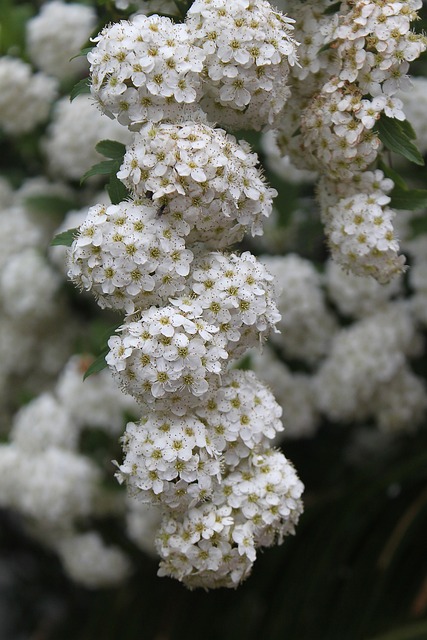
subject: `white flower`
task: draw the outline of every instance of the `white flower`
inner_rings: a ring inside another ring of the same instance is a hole
[[[7,134],[16,135],[27,133],[31,131],[38,125],[47,120],[50,108],[57,95],[57,81],[41,72],[33,73],[30,66],[19,59],[6,56],[2,56],[0,60],[0,126]]]
[[[131,566],[130,562],[124,553],[119,547],[106,545],[98,533],[94,532],[89,532],[82,534],[76,534],[60,540],[57,545],[59,554],[66,572],[73,580],[89,589],[95,589],[114,586],[124,581],[129,575],[131,571]]]
[[[201,99],[201,85],[200,74],[205,56],[201,48],[192,43],[185,24],[175,24],[168,18],[156,16],[148,17],[138,14],[130,21],[124,21],[107,27],[94,39],[97,45],[88,55],[92,80],[91,91],[103,111],[116,117],[124,125],[143,123],[152,120],[169,119],[173,121],[179,117],[181,103],[185,106],[195,104]]]
[[[27,21],[27,48],[32,62],[41,70],[50,75],[62,79],[85,72],[87,65],[86,60],[81,57],[70,60],[73,56],[77,56],[80,50],[89,38],[96,24],[96,13],[92,7],[76,3],[66,3],[59,0],[50,0],[41,7],[40,13]]]
[[[189,32],[193,34],[193,42],[206,53],[204,81],[206,94],[202,104],[212,119],[235,128],[253,128],[258,129],[271,124],[284,105],[288,96],[287,80],[290,66],[296,63],[296,42],[292,37],[293,21],[272,8],[268,2],[261,0],[255,3],[239,2],[228,3],[224,0],[212,3],[207,0],[196,0],[187,13],[186,22]],[[264,105],[264,109],[258,109],[258,100]]]

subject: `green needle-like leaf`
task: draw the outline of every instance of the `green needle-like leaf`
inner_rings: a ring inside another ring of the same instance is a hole
[[[101,371],[107,367],[107,363],[105,357],[108,352],[108,348],[102,351],[101,353],[88,368],[84,374],[83,379],[84,381],[90,376]]]

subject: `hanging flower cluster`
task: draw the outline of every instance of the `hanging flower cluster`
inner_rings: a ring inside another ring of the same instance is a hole
[[[383,122],[403,122],[406,118],[398,93],[411,87],[407,74],[410,63],[427,49],[427,37],[411,31],[411,23],[417,19],[417,12],[422,5],[421,0],[403,0],[399,2],[385,2],[381,0],[353,0],[334,4],[329,0],[304,2],[295,14],[297,26],[295,36],[301,43],[299,51],[300,66],[290,67],[293,78],[292,96],[293,110],[284,110],[279,128],[278,142],[283,154],[289,154],[299,168],[317,171],[321,178],[318,191],[324,225],[332,257],[347,270],[359,275],[371,275],[383,284],[404,271],[405,257],[399,255],[399,246],[392,223],[395,213],[388,206],[393,182],[384,179],[384,174],[378,171],[373,184],[370,171],[382,148],[381,136],[376,125]],[[292,4],[285,0],[280,3],[285,9]],[[384,190],[382,183],[388,183]]]
[[[229,248],[247,232],[262,234],[262,221],[269,216],[275,192],[267,186],[249,145],[210,125],[203,109],[206,101],[224,109],[224,125],[231,120],[256,128],[269,124],[286,99],[289,64],[294,64],[296,45],[290,35],[292,21],[273,9],[265,0],[232,2],[195,0],[185,24],[175,24],[167,18],[141,16],[107,27],[96,39],[97,45],[88,57],[91,64],[92,91],[102,109],[135,132],[117,175],[129,191],[129,199],[109,206],[98,204],[90,208],[69,253],[69,277],[81,288],[92,291],[100,306],[123,310],[127,314],[121,327],[109,340],[106,361],[123,389],[138,401],[144,413],[140,421],[129,423],[122,439],[124,457],[116,476],[143,502],[161,507],[164,516],[155,544],[161,557],[160,574],[175,577],[190,587],[235,587],[249,575],[258,548],[280,543],[286,534],[292,533],[302,511],[302,486],[291,463],[270,442],[282,428],[280,407],[269,390],[250,372],[230,369],[231,364],[274,332],[279,316],[270,272],[250,252],[234,253]]]

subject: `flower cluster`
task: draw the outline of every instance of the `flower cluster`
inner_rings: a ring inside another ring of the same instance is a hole
[[[115,116],[122,124],[137,126],[145,122],[177,122],[191,112],[202,118],[199,104],[213,120],[235,128],[259,128],[272,125],[289,96],[287,81],[290,66],[296,63],[296,42],[291,36],[294,21],[272,8],[266,0],[240,0],[231,4],[221,0],[211,2],[196,0],[189,9],[185,23],[177,24],[167,17],[137,15],[130,21],[122,21],[107,27],[94,40],[98,44],[87,56],[91,64],[92,92],[104,111]]]
[[[107,546],[93,527],[93,516],[114,515],[114,503],[102,487],[102,470],[97,462],[79,450],[79,441],[86,428],[118,433],[121,428],[125,409],[135,409],[125,396],[120,393],[108,371],[101,372],[98,379],[93,378],[83,383],[82,372],[91,359],[75,356],[69,360],[56,385],[50,392],[45,392],[21,408],[14,417],[9,442],[0,446],[0,469],[7,479],[2,485],[0,492],[1,508],[11,507],[21,513],[25,527],[46,545],[57,552],[70,578],[91,589],[118,584],[130,574],[130,563],[124,552],[117,546]]]
[[[100,306],[124,310],[127,315],[115,335],[109,339],[106,361],[124,391],[137,400],[144,411],[142,419],[128,423],[122,439],[124,458],[116,475],[141,502],[162,507],[164,516],[155,544],[161,557],[160,575],[174,576],[189,586],[234,587],[249,574],[258,548],[271,545],[293,531],[302,510],[302,486],[291,464],[269,444],[282,429],[281,409],[267,388],[252,373],[230,370],[230,365],[265,339],[279,320],[271,274],[250,252],[230,252],[228,248],[250,230],[253,236],[262,234],[262,221],[270,215],[275,190],[268,188],[249,145],[208,124],[200,105],[213,102],[210,87],[229,110],[247,113],[246,124],[267,104],[274,86],[275,94],[260,124],[267,124],[287,99],[288,62],[295,62],[295,44],[290,36],[291,21],[272,9],[266,1],[240,0],[230,8],[221,0],[212,3],[194,2],[185,24],[175,24],[167,18],[138,16],[106,28],[96,39],[98,43],[90,55],[93,94],[103,109],[135,132],[116,177],[128,188],[129,199],[109,206],[97,204],[90,208],[69,251],[69,277],[81,288],[92,291]],[[238,77],[243,83],[243,89],[232,89]]]
[[[287,82],[290,67],[296,63],[296,42],[291,36],[294,21],[276,10],[265,0],[254,2],[250,0],[239,0],[231,4],[225,0],[196,0],[188,10],[187,25],[193,36],[195,44],[201,48],[206,56],[204,62],[204,81],[206,86],[203,106],[210,117],[232,128],[251,128],[258,129],[264,124],[273,125],[290,94]]]
[[[212,506],[205,504],[189,509],[183,519],[172,516],[164,519],[156,541],[158,551],[162,558],[159,574],[173,576],[191,588],[200,587],[208,588],[235,587],[248,576],[256,556],[256,548],[260,546],[270,546],[293,531],[300,503],[301,485],[294,470],[281,453],[270,449],[261,454],[253,453],[234,471],[225,476],[212,497]]]
[[[50,173],[59,178],[71,180],[77,180],[97,162],[101,161],[101,156],[95,151],[95,146],[99,140],[109,139],[116,140],[125,144],[131,141],[131,135],[115,121],[100,113],[88,95],[79,95],[71,103],[68,96],[58,100],[55,104],[51,120],[43,142],[43,150],[48,162]]]
[[[171,19],[155,16],[148,17],[139,14],[132,22],[122,21],[105,28],[94,40],[98,45],[87,55],[91,66],[92,92],[100,104],[102,109],[118,118],[119,122],[126,125],[149,121],[174,120],[178,118],[181,104],[197,103],[201,97],[201,87],[200,72],[202,71],[204,55],[201,49],[191,43],[188,31],[184,24],[174,24]]]
[[[270,214],[275,190],[268,188],[257,165],[258,159],[245,142],[238,143],[235,138],[222,130],[190,121],[180,124],[146,124],[136,136],[133,144],[128,147],[121,167],[117,175],[135,196],[139,197],[149,192],[154,200],[167,209],[173,217],[179,220],[190,242],[211,241],[217,247],[227,246],[241,239],[245,230],[249,228],[254,236],[262,233],[262,220]]]
[[[322,364],[316,375],[315,384],[318,406],[333,420],[345,420],[351,417],[363,418],[371,413],[374,406],[377,411],[375,394],[383,386],[393,379],[405,364],[405,357],[418,349],[414,324],[406,304],[393,304],[376,314],[366,318],[349,328],[343,330],[335,337],[329,356]],[[383,394],[389,395],[385,388]]]
[[[4,56],[0,60],[0,126],[6,133],[16,135],[27,133],[46,120],[48,116],[51,103],[56,98],[58,86],[55,79],[41,72],[33,73],[31,67],[20,59]]]
[[[75,3],[66,3],[59,0],[51,0],[42,6],[39,14],[28,21],[26,31],[28,53],[33,64],[42,71],[61,80],[85,71],[87,66],[87,61],[81,56],[75,56],[85,44],[96,25],[96,13],[92,7]]]
[[[300,49],[301,67],[292,68],[295,101],[301,112],[300,120],[295,122],[294,113],[283,113],[282,133],[276,138],[283,154],[293,157],[298,167],[318,171],[328,182],[328,208],[322,212],[328,222],[325,229],[332,254],[345,269],[358,275],[371,274],[381,282],[387,282],[403,271],[405,259],[400,255],[392,224],[394,213],[385,206],[387,189],[376,197],[363,189],[364,177],[381,150],[381,141],[375,125],[384,119],[404,121],[403,103],[396,95],[398,91],[406,91],[410,85],[406,76],[409,66],[427,47],[426,37],[412,32],[410,26],[422,4],[420,0],[386,3],[381,0],[357,0],[353,2],[343,2],[335,13],[326,10],[331,7],[330,2],[306,3],[296,13],[297,24],[302,25],[296,35],[303,42]],[[318,191],[322,208],[325,201],[325,180],[321,180]],[[371,243],[364,240],[369,234],[373,237]]]

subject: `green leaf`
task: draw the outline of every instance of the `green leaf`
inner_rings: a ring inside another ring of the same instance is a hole
[[[18,3],[11,0],[1,0],[0,5],[0,55],[8,55],[13,51],[13,56],[24,56],[26,47],[26,34],[27,22],[34,15],[35,9],[32,2],[22,3]]]
[[[390,206],[393,208],[414,211],[427,207],[427,190],[419,189],[403,189],[399,187],[395,187],[390,195],[391,199]]]
[[[403,120],[405,121],[399,121],[401,127],[409,139],[414,140],[417,138],[416,134],[412,126],[408,120]]]
[[[335,13],[339,11],[341,7],[341,1],[339,1],[334,3],[324,10],[323,15],[330,15]]]
[[[88,46],[90,47],[83,48],[75,55],[70,58],[69,61],[71,61],[79,57],[86,57],[88,53],[92,51],[93,50],[93,46]]]
[[[112,173],[117,171],[117,162],[114,160],[106,160],[96,164],[91,167],[83,176],[80,181],[81,184],[90,177],[98,175],[108,175]]]
[[[109,351],[108,341],[113,334],[121,325],[121,323],[117,323],[113,325],[102,331],[102,334],[99,338],[100,347],[100,352],[98,356],[94,361],[88,368],[85,373],[83,378],[84,380],[91,375],[97,373],[107,367],[107,364],[105,358]]]
[[[427,637],[427,621],[423,621],[417,623],[411,624],[392,631],[384,635],[376,636],[370,640],[425,640]]]
[[[319,48],[318,53],[319,54],[330,49],[332,49],[331,48],[335,41],[331,41],[326,43],[321,47]]]
[[[424,160],[418,148],[412,143],[410,138],[406,132],[407,127],[402,125],[401,121],[385,116],[383,113],[381,117],[377,122],[375,128],[378,133],[380,139],[385,146],[390,150],[401,155],[418,165],[424,166]]]
[[[427,233],[427,216],[422,216],[424,217],[414,218],[414,219],[410,221],[410,225],[413,237],[416,237],[423,234]]]
[[[184,19],[186,16],[187,12],[191,5],[193,1],[194,0],[174,0],[174,4],[176,5],[179,12],[181,18]]]
[[[130,195],[124,184],[120,181],[114,173],[113,173],[110,178],[109,182],[106,188],[110,198],[112,204],[118,204],[128,199]]]
[[[379,169],[381,169],[386,177],[394,181],[395,186],[399,187],[403,190],[407,190],[408,188],[404,180],[397,172],[387,165],[384,162],[381,158],[379,158],[378,165]]]
[[[119,142],[111,140],[101,140],[95,147],[97,152],[106,157],[113,159],[122,159],[126,151],[126,146]]]
[[[32,210],[38,212],[56,215],[61,215],[62,217],[69,211],[77,208],[76,203],[69,199],[53,195],[43,195],[39,196],[30,196],[26,198],[25,205]]]
[[[101,371],[107,367],[107,363],[105,357],[109,351],[108,348],[101,352],[101,353],[88,368],[84,374],[83,379],[84,381],[90,376]]]
[[[55,236],[50,243],[51,246],[71,246],[78,232],[78,228],[73,228],[66,231],[60,233]]]
[[[89,94],[90,92],[90,87],[89,80],[88,78],[84,78],[77,82],[72,89],[70,93],[70,102],[72,102],[78,95],[85,94]]]

